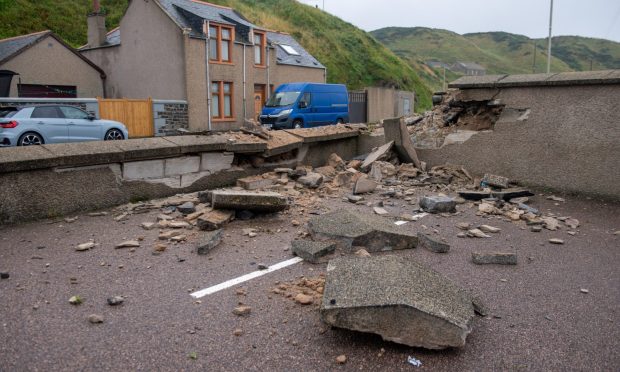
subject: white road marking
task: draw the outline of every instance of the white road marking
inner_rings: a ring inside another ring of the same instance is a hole
[[[303,259],[299,257],[293,258],[273,265],[264,270],[259,270],[242,276],[196,292],[190,294],[192,297],[197,299],[217,292],[222,290],[239,284],[264,275],[303,261]]]

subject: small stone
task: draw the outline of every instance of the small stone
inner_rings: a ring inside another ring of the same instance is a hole
[[[533,232],[540,232],[542,231],[542,227],[540,226],[534,225],[536,226],[531,226],[530,230]]]
[[[565,225],[572,229],[575,229],[580,226],[580,222],[576,219],[572,218],[569,218],[564,221]]]
[[[260,263],[257,266],[258,270],[267,270],[268,268],[268,266],[264,264]]]
[[[384,216],[389,214],[389,212],[383,208],[379,207],[374,207],[373,209],[375,213],[379,215]]]
[[[580,292],[585,294],[589,293],[589,290],[584,288],[582,288],[581,287]]]
[[[83,302],[82,298],[78,295],[74,296],[73,296],[69,299],[69,303],[73,305],[78,305],[82,303]]]
[[[359,250],[355,252],[355,255],[359,257],[371,257],[371,255],[367,250],[363,249],[359,249]]]
[[[64,221],[67,223],[72,223],[78,220],[78,216],[74,216],[76,217],[70,217],[64,218]]]
[[[205,255],[220,244],[222,240],[223,231],[220,229],[218,230],[205,232],[200,239],[196,246],[198,255]]]
[[[550,200],[558,202],[565,202],[565,199],[563,198],[551,195],[546,198],[548,200]]]
[[[233,331],[233,335],[236,336],[241,336],[243,334],[243,330],[241,329],[236,329]]]
[[[483,182],[491,186],[493,186],[501,188],[507,188],[509,183],[509,179],[506,177],[490,174],[485,174],[482,180],[482,182]]]
[[[173,220],[173,217],[169,216],[165,214],[160,214],[157,216],[157,220],[160,221],[169,221]]]
[[[313,263],[317,263],[321,257],[325,256],[335,251],[336,245],[334,242],[317,242],[305,240],[295,240],[291,242],[292,246],[292,252],[306,261]]]
[[[164,252],[167,248],[168,247],[164,244],[159,243],[154,246],[154,251],[157,252]]]
[[[433,252],[438,253],[447,253],[450,249],[450,245],[446,243],[440,241],[436,239],[430,235],[422,233],[423,232],[418,232],[417,236],[418,238],[418,242],[419,246],[423,247]]]
[[[553,239],[549,239],[549,243],[554,244],[560,245],[564,244],[564,241],[562,239],[552,238]]]
[[[424,196],[420,199],[419,204],[421,209],[429,213],[452,213],[456,212],[456,202],[451,198],[443,196]]]
[[[302,305],[309,305],[313,303],[313,297],[308,295],[302,294],[304,293],[300,293],[296,295],[294,299],[295,301],[296,302]]]
[[[468,237],[479,238],[488,238],[492,237],[479,230],[480,229],[471,229],[467,231],[467,235]]]
[[[195,212],[196,210],[194,203],[188,201],[176,207],[178,211],[184,215],[187,215]]]
[[[305,176],[300,177],[297,181],[303,185],[307,187],[312,189],[317,188],[323,183],[324,178],[322,174],[312,172],[308,172]]]
[[[143,229],[148,230],[152,230],[156,225],[155,223],[149,222],[144,222],[140,225]]]
[[[499,228],[488,225],[482,225],[478,228],[482,231],[486,233],[498,233],[502,230]]]
[[[471,228],[471,224],[466,222],[461,222],[456,224],[456,227],[462,230],[469,230]]]
[[[97,324],[102,323],[104,322],[104,318],[102,315],[96,314],[92,314],[88,316],[88,321],[93,324]]]
[[[353,194],[358,195],[356,194],[372,193],[378,186],[377,182],[374,181],[370,179],[365,175],[364,175],[360,177],[359,177],[355,184],[353,188]]]
[[[8,279],[10,276],[9,272],[0,272],[0,279]]]
[[[130,241],[125,241],[116,245],[115,247],[116,249],[125,248],[140,247],[140,245],[139,241],[135,240],[128,240]]]
[[[114,216],[114,220],[117,222],[123,221],[123,220],[127,219],[128,215],[127,213],[123,213],[119,215],[115,217]]]
[[[461,232],[457,234],[457,237],[460,238],[466,238],[467,236],[467,234],[463,232]]]
[[[121,296],[113,296],[115,297],[108,298],[107,301],[108,305],[112,306],[116,306],[121,304],[124,302],[124,298]]]
[[[363,199],[363,197],[358,195],[352,195],[350,194],[346,196],[347,200],[352,203],[356,203],[362,201]]]
[[[292,220],[291,222],[292,226],[299,226],[300,224],[300,222],[296,220]]]
[[[174,242],[178,242],[185,241],[187,238],[187,236],[182,234],[180,235],[178,235],[171,238],[170,240]]]
[[[517,265],[517,258],[516,254],[512,253],[495,252],[489,253],[485,253],[473,252],[472,255],[472,262],[479,265],[486,264],[512,265]]]
[[[161,240],[167,240],[172,238],[176,236],[182,235],[182,232],[181,232],[177,230],[170,230],[172,231],[167,231],[159,234],[158,239]]]
[[[198,218],[197,222],[197,226],[202,230],[211,231],[220,229],[234,218],[235,212],[227,210],[214,210],[205,214]]]
[[[347,358],[346,355],[340,355],[336,357],[336,363],[339,364],[345,364],[347,362]]]
[[[233,314],[234,314],[238,316],[245,316],[250,314],[251,312],[251,307],[243,305],[242,305],[235,307],[233,310]]]
[[[91,241],[92,242],[88,242],[80,244],[74,249],[77,251],[86,251],[96,247],[97,244]]]

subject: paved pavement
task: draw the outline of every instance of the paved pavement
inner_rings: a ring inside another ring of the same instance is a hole
[[[580,220],[577,236],[568,235],[566,229],[533,233],[505,220],[475,217],[475,209],[459,206],[460,213],[455,217],[428,216],[400,227],[414,232],[436,230],[453,246],[448,254],[436,254],[421,248],[395,253],[414,257],[481,296],[492,311],[488,318],[477,317],[463,350],[430,351],[384,342],[377,336],[329,328],[320,322],[317,305],[302,306],[285,297],[270,292],[277,284],[304,276],[317,277],[327,266],[299,263],[197,300],[188,294],[256,270],[259,263],[270,265],[292,258],[288,244],[304,228],[291,226],[291,219],[307,220],[298,207],[289,212],[228,224],[222,244],[205,257],[192,252],[199,232],[191,230],[187,243],[171,244],[159,257],[151,254],[159,231],[144,231],[138,224],[154,220],[159,211],[129,216],[127,221],[115,222],[111,215],[100,217],[81,216],[73,223],[48,221],[0,227],[0,271],[10,271],[10,279],[0,280],[0,371],[32,370],[277,370],[281,371],[368,370],[411,370],[417,368],[407,364],[408,355],[423,361],[422,369],[442,371],[461,370],[618,370],[620,366],[620,236],[612,234],[620,228],[619,205],[569,197],[566,203],[555,203],[536,196],[531,205]],[[515,250],[518,254],[518,266],[478,266],[471,263],[472,250]],[[488,239],[457,238],[456,222],[486,223],[503,229]],[[323,211],[351,207],[363,213],[372,213],[372,207],[352,205],[337,199],[322,199]],[[113,248],[119,241],[144,237],[140,247],[133,251]],[[76,252],[73,247],[92,238],[100,245],[89,252]],[[249,317],[237,317],[231,310],[241,302],[253,308]],[[106,298],[117,295],[127,297],[123,305],[114,308],[106,304]],[[398,199],[395,206],[384,207],[392,213],[411,212],[411,206],[404,207]],[[86,319],[93,312],[105,316],[104,324],[90,324]],[[257,238],[242,237],[242,228],[259,228]],[[85,302],[77,307],[68,303],[69,297],[79,294]],[[345,365],[336,365],[335,358],[342,353],[349,357]],[[550,245],[547,240],[558,237],[566,241],[565,245]],[[246,288],[247,296],[236,295],[236,288]],[[244,330],[241,336],[232,335],[237,328]]]

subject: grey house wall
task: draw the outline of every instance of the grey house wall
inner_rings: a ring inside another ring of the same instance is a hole
[[[48,36],[0,66],[0,70],[9,70],[20,74],[14,77],[11,84],[10,97],[18,97],[17,85],[20,81],[24,84],[53,85],[62,85],[77,86],[77,97],[92,97],[103,96],[103,82],[99,72],[64,46],[51,36]]]
[[[411,110],[410,114],[413,114],[415,98],[415,92],[396,90],[392,88],[378,87],[366,87],[367,95],[367,120],[369,123],[378,122],[387,118],[398,117],[407,115],[404,109],[404,101],[409,99]]]
[[[132,1],[120,23],[121,35],[121,45],[81,50],[82,54],[103,69],[108,77],[106,80],[107,98],[132,98],[139,99],[151,97],[155,99],[166,100],[186,100],[184,49],[182,31],[159,7],[154,1]]]

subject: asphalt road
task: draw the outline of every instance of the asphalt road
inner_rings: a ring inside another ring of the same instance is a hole
[[[0,280],[0,371],[43,370],[202,370],[235,371],[416,370],[406,362],[409,355],[422,361],[421,369],[442,371],[519,370],[620,370],[620,236],[612,234],[620,228],[620,205],[567,197],[566,203],[553,203],[538,195],[530,205],[581,221],[575,237],[567,234],[568,229],[535,233],[498,218],[476,217],[475,209],[460,205],[458,215],[452,217],[428,216],[400,227],[412,231],[436,231],[452,245],[449,254],[438,254],[419,248],[394,254],[413,256],[481,297],[492,311],[489,317],[477,317],[464,349],[431,351],[384,342],[381,337],[325,327],[319,319],[318,305],[300,306],[288,298],[270,292],[277,284],[304,276],[313,278],[324,272],[326,265],[296,264],[245,283],[196,300],[188,294],[256,270],[259,263],[270,265],[292,258],[288,244],[304,228],[291,226],[290,219],[308,220],[298,206],[286,213],[233,222],[226,227],[224,242],[207,256],[198,256],[193,248],[200,231],[191,230],[186,243],[172,244],[158,257],[152,254],[159,230],[144,231],[139,225],[146,221],[154,222],[159,211],[130,216],[125,222],[115,222],[111,215],[100,217],[81,216],[75,223],[48,221],[0,227],[0,271],[9,271],[11,278]],[[475,251],[517,251],[519,261],[517,266],[472,265],[470,252]],[[489,239],[457,238],[456,222],[485,223],[503,229]],[[369,206],[348,204],[339,198],[320,199],[323,211],[338,208],[354,208],[363,213],[373,213]],[[137,250],[113,249],[120,241],[145,237]],[[92,238],[100,245],[91,251],[76,252],[73,247]],[[231,312],[240,303],[253,307],[250,316],[238,317]],[[384,207],[395,214],[413,209],[401,200],[395,200],[396,205]],[[117,295],[126,297],[123,305],[112,307],[106,304],[106,298]],[[90,324],[86,318],[93,313],[104,315],[104,324]],[[255,238],[242,237],[242,229],[251,227],[260,230]],[[71,305],[67,300],[77,294],[85,300],[80,306]],[[549,245],[548,238],[563,238],[565,245]],[[334,359],[344,353],[348,361],[339,366]],[[247,295],[237,295],[236,288],[246,288]],[[234,336],[234,329],[243,329],[243,335]]]

